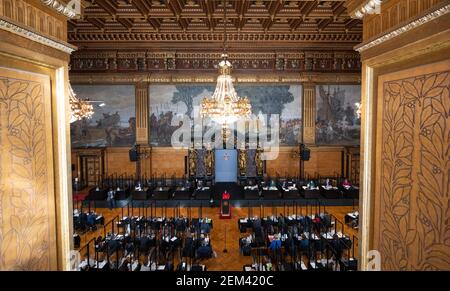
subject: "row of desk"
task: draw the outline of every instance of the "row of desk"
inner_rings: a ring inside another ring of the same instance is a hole
[[[355,187],[352,187],[348,189],[341,187],[337,188],[326,189],[323,187],[318,187],[315,189],[306,189],[302,188],[299,190],[298,188],[292,189],[293,188],[288,189],[278,188],[274,189],[254,188],[250,188],[244,187],[244,199],[297,199],[299,198],[312,199],[324,198],[329,199],[337,199],[341,198],[358,199],[359,195],[359,188]]]
[[[149,200],[147,199],[162,200],[173,199],[186,200],[193,199],[208,200],[211,198],[212,192],[210,187],[206,187],[198,188],[194,190],[191,188],[175,187],[177,188],[167,187],[157,187],[153,189],[149,188],[145,188],[141,190],[129,189],[122,190],[116,191],[115,200],[123,200],[127,199],[131,196],[132,200]],[[89,200],[106,200],[108,189],[98,189],[94,188],[90,190],[89,194],[86,199]]]

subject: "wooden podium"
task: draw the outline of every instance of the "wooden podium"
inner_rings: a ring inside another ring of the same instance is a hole
[[[230,195],[226,190],[222,195],[222,197],[220,205],[220,218],[225,219],[229,219],[231,218],[231,214]]]

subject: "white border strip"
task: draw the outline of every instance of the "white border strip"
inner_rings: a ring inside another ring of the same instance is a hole
[[[66,53],[70,54],[76,50],[76,49],[66,45],[62,43],[57,42],[51,39],[26,29],[18,26],[3,19],[0,19],[0,29],[2,29],[23,37],[28,39],[56,49]]]
[[[416,20],[411,22],[406,25],[399,28],[376,39],[366,44],[360,46],[355,47],[355,50],[361,53],[363,51],[380,44],[384,42],[394,38],[404,33],[420,26],[433,20],[450,12],[450,4],[442,7]]]

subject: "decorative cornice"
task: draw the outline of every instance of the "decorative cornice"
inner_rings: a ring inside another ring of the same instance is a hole
[[[29,30],[2,18],[0,18],[0,29],[7,31],[25,38],[58,50],[68,54],[70,54],[76,50],[76,47],[66,43],[59,42]]]
[[[403,26],[385,34],[373,40],[359,45],[355,47],[355,50],[361,53],[366,50],[373,47],[390,40],[411,30],[421,26],[442,16],[450,12],[450,4],[448,4],[413,21]]]
[[[103,42],[108,41],[116,43],[120,42],[141,41],[177,42],[206,41],[222,41],[223,36],[221,33],[199,32],[194,33],[173,31],[150,33],[130,32],[132,33],[107,33],[87,32],[77,31],[76,33],[70,32],[68,36],[70,42]],[[230,33],[228,36],[228,41],[233,42],[248,42],[265,41],[288,42],[357,42],[361,41],[361,33],[355,33],[339,34],[331,33],[309,34],[275,33],[251,33],[243,32],[241,33]]]
[[[176,71],[217,72],[216,66],[220,59],[221,52],[168,51],[135,50],[80,50],[71,57],[71,72],[111,73],[124,71],[131,72],[153,72]],[[361,67],[358,53],[352,50],[334,51],[309,50],[285,51],[276,51],[270,50],[265,52],[229,52],[229,59],[233,65],[233,69],[235,73],[251,70],[268,72],[269,73],[282,71],[287,72],[359,72]]]
[[[199,75],[185,74],[124,74],[119,73],[111,74],[85,74],[87,73],[78,74],[70,73],[70,80],[72,84],[111,84],[118,83],[122,84],[139,83],[163,84],[184,83],[215,83],[217,76],[216,74]],[[239,74],[234,76],[234,83],[282,83],[286,84],[301,83],[347,83],[358,84],[362,81],[359,73],[332,74],[328,73],[320,74],[312,74],[306,73],[304,74],[262,74],[258,75],[250,74]]]
[[[57,12],[71,19],[75,18],[77,15],[77,13],[72,9],[65,4],[60,2],[61,1],[53,0],[41,0],[42,3],[50,7]],[[78,0],[80,1],[82,0]]]
[[[353,18],[363,19],[362,18],[366,15],[370,14],[379,13],[380,12],[381,2],[382,4],[383,0],[367,0],[349,15]]]

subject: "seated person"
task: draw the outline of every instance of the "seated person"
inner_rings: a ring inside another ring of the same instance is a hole
[[[90,212],[87,216],[87,225],[91,230],[94,226],[96,221],[96,215],[92,212]]]
[[[151,244],[151,239],[147,236],[143,236],[145,237],[140,238],[139,245],[139,249],[141,253],[147,253],[149,251]]]
[[[209,223],[203,222],[202,222],[200,226],[201,233],[206,233],[206,234],[210,233],[210,229],[211,227]]]
[[[351,184],[349,180],[348,179],[344,179],[343,183],[342,184],[343,187],[347,189],[351,188],[352,185]]]
[[[309,180],[311,181],[307,184],[307,189],[312,190],[316,189],[316,186],[314,181],[313,180]]]
[[[327,178],[324,186],[323,186],[326,190],[330,190],[334,188],[331,180]]]
[[[138,191],[142,191],[142,186],[140,180],[136,186],[135,185],[135,190]]]
[[[273,251],[275,251],[281,249],[281,242],[280,238],[278,234],[275,234],[269,246],[269,249]]]
[[[201,259],[211,258],[212,254],[212,249],[210,245],[202,244],[201,245],[197,250],[197,256],[200,260]]]
[[[269,189],[272,190],[277,190],[276,184],[274,180],[271,180],[270,186]]]
[[[253,231],[257,231],[256,230],[261,228],[262,224],[261,223],[261,219],[260,219],[256,216],[252,223],[252,225]]]
[[[127,255],[131,255],[134,251],[134,246],[133,242],[130,241],[126,243],[125,249],[127,253]]]
[[[301,235],[300,246],[300,250],[303,252],[307,252],[309,249],[309,239],[307,239],[305,234],[303,234]]]

